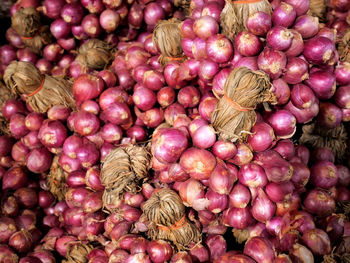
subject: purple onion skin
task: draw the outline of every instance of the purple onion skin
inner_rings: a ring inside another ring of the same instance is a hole
[[[287,28],[291,26],[293,23],[296,17],[296,12],[294,8],[290,5],[284,2],[281,2],[274,10],[272,16],[272,21],[275,26],[282,26]]]
[[[330,240],[327,234],[327,233],[320,229],[312,229],[307,231],[303,234],[302,239],[303,243],[308,246],[311,251],[316,255],[326,255],[330,253],[331,251],[331,247]]]
[[[260,263],[263,263],[274,262],[275,256],[275,252],[274,252],[272,243],[267,239],[262,237],[254,237],[250,239],[249,239],[245,245],[244,250],[244,254],[245,254],[251,257],[255,260]]]

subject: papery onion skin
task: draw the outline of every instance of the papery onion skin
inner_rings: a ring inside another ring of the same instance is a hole
[[[231,43],[225,36],[218,34],[220,35],[213,36],[209,38],[206,42],[206,50],[208,57],[217,63],[223,63],[228,62],[231,58],[233,54],[233,48]]]
[[[230,207],[231,206],[238,208],[244,208],[249,204],[251,199],[251,195],[249,189],[245,186],[239,183],[237,183],[229,194]]]
[[[242,165],[238,173],[238,178],[240,182],[241,183],[246,186],[255,188],[256,187],[262,187],[266,185],[267,183],[267,178],[263,168],[259,165],[253,163],[249,163],[249,164]]]
[[[249,239],[245,245],[244,250],[244,254],[245,254],[251,257],[255,260],[260,263],[263,263],[274,262],[275,256],[275,254],[271,242],[265,238],[261,237],[254,237],[250,239]]]
[[[258,36],[265,36],[267,32],[271,29],[272,24],[271,21],[271,17],[267,13],[260,11],[258,12],[256,12],[252,15],[247,18],[246,25],[249,31]]]
[[[276,26],[282,26],[287,28],[291,26],[293,23],[296,17],[296,12],[293,6],[288,4],[284,2],[281,2],[274,10],[271,17],[272,19],[273,24]]]
[[[335,207],[335,202],[333,198],[325,190],[319,189],[316,189],[309,191],[304,200],[304,205],[307,211],[311,212],[310,213],[322,216],[328,215],[332,213],[334,211]]]
[[[325,255],[330,253],[331,251],[331,247],[330,240],[327,234],[327,233],[320,229],[312,229],[305,232],[302,237],[302,241],[306,244],[315,255]]]
[[[287,60],[285,55],[283,52],[269,48],[266,47],[259,55],[257,61],[259,69],[265,71],[274,81],[274,79],[278,79],[282,74],[287,64]]]
[[[253,34],[249,32],[245,31],[241,31],[243,32],[238,33],[236,37],[235,38],[235,45],[239,53],[243,55],[248,57],[257,55],[261,50],[262,48],[262,44],[259,38]]]

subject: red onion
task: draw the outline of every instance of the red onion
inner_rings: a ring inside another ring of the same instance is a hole
[[[133,96],[133,100],[136,106],[141,110],[146,111],[152,108],[156,102],[156,96],[153,91],[147,88],[143,87],[138,87],[134,92]]]
[[[134,2],[130,8],[129,10],[128,17],[128,23],[136,28],[140,28],[143,22],[144,15],[143,10],[143,6],[136,2]]]
[[[70,173],[69,174],[66,180],[66,182],[69,187],[73,187],[75,188],[80,187],[84,187],[85,185],[85,172],[81,170],[77,170]]]
[[[67,248],[68,250],[69,243],[74,242],[78,239],[76,237],[67,235],[68,236],[63,236],[58,239],[55,245],[55,249],[61,256],[65,257],[67,253]]]
[[[350,90],[350,85],[346,86],[342,86],[337,89],[334,96],[334,99],[337,105],[338,106],[342,108],[346,108],[346,109],[350,108],[350,98],[349,94]]]
[[[70,157],[71,158],[75,159],[76,157],[76,152],[77,150],[83,143],[82,139],[76,135],[72,135],[66,139],[63,145],[63,153]]]
[[[14,137],[18,139],[24,136],[29,133],[29,130],[26,128],[25,123],[25,116],[21,114],[17,113],[16,113],[12,115],[10,119],[9,128],[12,135]]]
[[[122,129],[120,127],[116,125],[111,123],[108,123],[104,125],[101,130],[101,135],[104,141],[110,143],[117,143],[121,140],[123,133]]]
[[[241,183],[246,186],[255,188],[256,187],[262,187],[266,185],[267,183],[267,178],[263,168],[259,165],[253,163],[250,163],[242,165],[238,173],[238,178],[240,182]]]
[[[148,3],[144,10],[144,20],[147,25],[151,26],[155,26],[158,21],[164,19],[165,17],[165,13],[163,8],[159,5],[155,3]]]
[[[90,142],[85,142],[84,144],[77,149],[77,158],[80,162],[83,167],[86,168],[92,167],[99,159],[100,155],[98,150],[94,144]]]
[[[302,53],[302,52],[304,48],[304,44],[303,39],[300,33],[297,31],[293,29],[290,29],[290,31],[293,35],[293,38],[291,46],[285,51],[285,55],[288,57],[293,57],[297,56]]]
[[[26,230],[20,230],[22,231],[15,232],[10,238],[8,244],[18,252],[20,253],[24,253],[29,251],[32,245],[32,238],[30,233]]]
[[[193,262],[205,262],[209,261],[209,253],[208,249],[201,244],[192,244],[191,247],[192,247],[189,251],[189,253],[191,256]]]
[[[229,195],[230,205],[237,208],[244,208],[249,204],[251,197],[251,195],[249,189],[243,185],[239,183],[237,183],[233,188]]]
[[[284,53],[270,48],[265,48],[260,54],[257,61],[259,69],[263,70],[264,71],[268,74],[269,74],[270,78],[275,79],[279,78],[286,67],[287,61],[286,57]]]
[[[293,262],[314,262],[314,258],[312,252],[307,248],[297,243],[293,245],[293,246],[289,252],[289,255]]]
[[[249,32],[245,31],[241,31],[243,32],[238,33],[236,37],[235,38],[235,45],[239,53],[243,55],[244,56],[254,56],[258,54],[261,50],[262,48],[262,44],[259,38],[253,34]]]
[[[246,144],[242,143],[238,143],[237,145],[236,143],[237,150],[237,154],[231,159],[229,161],[234,164],[240,166],[249,163],[253,158],[253,154],[249,147]]]
[[[288,28],[289,27],[293,24],[296,17],[296,12],[293,6],[284,2],[281,2],[274,10],[272,14],[272,21],[275,26],[280,26]]]
[[[1,210],[4,215],[14,217],[12,216],[17,216],[19,211],[19,206],[17,202],[15,197],[11,196],[8,196],[10,197],[4,199],[2,202],[2,208]]]
[[[229,68],[225,68],[218,72],[213,79],[212,88],[215,93],[220,96],[224,94],[224,85],[228,76],[231,71],[231,69]]]
[[[81,74],[77,79],[76,78],[73,84],[73,91],[75,99],[80,103],[86,100],[89,100],[98,97],[101,93],[104,87],[103,79],[97,76],[85,74]]]
[[[208,205],[207,209],[211,212],[215,214],[218,214],[225,210],[228,206],[228,200],[227,195],[223,194],[220,194],[211,190],[212,189],[208,189],[206,194],[205,196],[208,201]]]
[[[215,131],[211,126],[207,125],[202,125],[204,126],[199,127],[194,133],[192,137],[193,142],[194,146],[204,149],[209,148],[214,144],[216,140],[216,136]]]
[[[230,172],[226,167],[222,161],[218,162],[209,179],[209,185],[210,189],[220,194],[225,195],[229,194],[232,188],[235,179]]]
[[[304,1],[302,0],[286,0],[283,2],[285,2],[293,6],[296,12],[297,16],[300,16],[306,14],[309,9],[310,4],[309,1],[309,0]]]
[[[38,197],[35,190],[31,188],[20,188],[15,191],[14,195],[20,205],[25,207],[28,208],[32,208],[37,204],[38,198]]]
[[[280,26],[275,26],[267,33],[266,40],[268,45],[274,49],[281,51],[284,50],[288,49],[291,45],[292,43],[293,35],[287,28]]]
[[[81,25],[83,30],[89,37],[94,38],[98,37],[101,34],[102,30],[100,26],[98,17],[97,16],[93,14],[88,14],[90,15],[86,15],[82,20]]]
[[[99,130],[100,126],[99,119],[92,113],[84,111],[78,111],[75,117],[74,122],[75,131],[81,135],[84,136],[94,134]]]
[[[248,143],[254,151],[263,151],[270,147],[271,144],[275,138],[274,133],[274,132],[271,126],[264,122],[258,122],[251,128],[252,135],[249,135],[247,141]]]
[[[328,189],[336,185],[336,184],[338,180],[338,175],[336,166],[332,163],[327,161],[319,161],[310,168],[311,176],[311,182],[314,186],[319,187],[326,189]]]
[[[335,55],[335,48],[334,44],[330,39],[320,36],[316,36],[305,42],[303,54],[308,61],[313,64],[320,65],[333,65],[333,59]]]
[[[204,81],[208,81],[212,80],[219,70],[219,68],[218,64],[210,60],[206,59],[205,59],[203,60],[202,60],[200,65],[198,75],[200,79]]]
[[[25,48],[17,50],[17,56],[20,62],[21,61],[28,62],[33,64],[37,64],[36,63],[38,59],[37,55],[28,48]]]
[[[291,160],[294,156],[295,158],[295,148],[293,142],[289,139],[283,139],[285,140],[280,140],[273,149],[273,150],[277,152],[284,158],[288,160]]]
[[[346,109],[342,108],[341,111],[342,109],[342,120],[343,122],[347,122],[350,121],[350,109]]]
[[[116,30],[116,29],[119,25],[121,18],[120,20],[120,15],[115,11],[110,9],[106,9],[100,14],[99,21],[102,28],[108,33],[110,33]]]
[[[334,94],[336,90],[336,80],[334,76],[331,72],[322,70],[321,70],[310,73],[309,78],[305,82],[315,93],[318,98],[321,99],[327,99],[331,98]]]
[[[321,103],[320,104],[320,111],[317,120],[321,125],[323,125],[329,129],[334,128],[340,125],[342,118],[342,112],[340,108],[339,108],[335,105],[329,102],[323,102]]]
[[[273,133],[280,138],[291,138],[294,134],[296,130],[296,119],[293,115],[293,114],[286,110],[277,110],[277,111],[273,113],[269,116],[267,120],[273,129],[272,133]],[[273,137],[271,137],[269,145],[271,145]],[[256,144],[260,145],[260,142]],[[263,149],[267,149],[267,147]],[[255,126],[258,125],[257,123]]]
[[[29,148],[30,150],[41,147],[42,145],[38,137],[38,132],[36,131],[31,131],[25,136],[21,139],[21,140],[25,146]]]
[[[116,102],[128,103],[129,101],[129,95],[123,90],[119,88],[110,88],[102,92],[102,93],[99,97],[99,104],[102,110],[106,110],[108,107],[112,105]]]
[[[312,252],[316,255],[325,255],[330,253],[331,251],[331,246],[329,238],[327,234],[323,230],[319,229],[312,229],[307,231],[303,234],[302,239],[303,243],[309,247]]]
[[[317,100],[314,93],[313,92],[308,86],[301,84],[297,84],[295,85],[294,85],[291,91],[291,100],[293,104],[294,105],[299,108],[303,109],[304,108],[309,108],[312,104],[316,103]]]
[[[218,33],[219,27],[218,23],[216,21],[213,17],[206,15],[207,16],[203,16],[196,20],[195,21],[193,25],[193,30],[195,34],[199,37],[203,39],[206,39]]]
[[[26,164],[29,170],[35,173],[41,173],[46,171],[51,167],[52,157],[50,153],[46,148],[42,147],[41,148],[35,149],[28,153],[26,157]]]
[[[314,36],[318,33],[319,29],[319,22],[317,17],[315,17],[308,15],[302,15],[304,16],[299,16],[296,20],[294,25],[293,28],[301,34],[304,39],[313,37]]]
[[[231,143],[232,142],[218,140],[218,141],[215,142],[212,148],[212,151],[215,156],[223,160],[227,160],[233,158],[237,152],[237,148],[236,148],[235,144]]]
[[[10,154],[14,142],[12,138],[7,136],[0,136],[0,156],[5,156],[9,154]]]
[[[173,88],[169,87],[164,87],[160,89],[157,94],[157,101],[162,107],[166,107],[173,103],[175,99],[175,92]]]
[[[338,85],[346,85],[350,84],[350,63],[345,61],[340,61],[338,65],[335,68],[335,72],[336,81]]]
[[[216,165],[216,161],[214,156],[208,151],[203,149],[197,149],[192,147],[186,150],[181,156],[180,160],[180,164],[184,169],[192,178],[200,180],[207,179],[209,178],[211,173],[214,169]]]
[[[293,183],[289,182],[284,182],[279,184],[271,182],[266,187],[266,192],[269,198],[274,202],[279,202],[290,197],[290,196],[293,192],[294,188]]]
[[[125,261],[122,262],[129,263],[151,263],[152,261],[150,260],[148,255],[144,253],[136,253],[138,254],[130,255],[128,256]]]
[[[42,125],[40,129],[38,135],[39,140],[40,139],[41,143],[47,147],[52,147],[56,148],[62,146],[67,136],[67,130],[63,124],[59,121],[49,120],[45,120]]]
[[[314,189],[316,190],[311,190],[307,195],[304,200],[304,205],[305,207],[310,213],[322,216],[331,214],[334,211],[335,207],[335,202],[333,198],[324,190],[318,189]]]
[[[247,29],[255,35],[260,36],[265,36],[267,32],[271,29],[272,24],[270,15],[264,12],[258,11],[260,12],[256,12],[252,15],[247,18],[246,23]]]
[[[296,84],[301,82],[309,77],[308,72],[308,63],[303,60],[297,57],[290,57],[286,66],[284,75],[283,76],[283,80],[285,81],[289,84]]]
[[[257,220],[261,222],[265,222],[272,218],[276,210],[276,206],[275,205],[268,197],[262,189],[258,189],[258,194],[254,201],[253,200],[251,212],[253,217]]]
[[[117,125],[121,125],[126,124],[130,121],[131,115],[128,105],[122,102],[114,102],[114,103],[110,105],[107,109],[103,111],[107,120],[112,123]]]
[[[228,62],[231,58],[233,54],[233,48],[231,43],[225,36],[218,34],[220,35],[214,35],[208,38],[206,42],[206,52],[208,57],[212,60],[217,63],[223,63]],[[256,52],[255,54],[251,54],[253,55],[257,54]]]
[[[2,230],[0,234],[0,242],[3,243],[7,243],[12,234],[13,234],[17,231],[16,227],[15,222],[14,220],[8,217],[1,217],[0,220],[0,226]]]
[[[134,239],[130,245],[130,249],[131,254],[143,253],[147,252],[147,250],[149,245],[149,241],[142,237],[137,237],[139,238],[134,238]],[[122,239],[124,237],[123,235]]]
[[[37,258],[43,263],[55,263],[56,260],[55,259],[53,255],[50,251],[46,250],[41,250],[41,249],[30,253],[30,255]]]
[[[70,158],[70,157],[64,154],[62,154],[59,158],[59,163],[64,171],[68,173],[75,171],[81,168],[81,164],[79,160],[74,158]]]
[[[62,48],[68,51],[72,50],[76,48],[76,45],[75,38],[71,38],[73,37],[66,39],[58,39],[57,42]],[[62,68],[68,68],[68,65],[65,65],[67,66]],[[59,62],[59,66],[61,66],[61,62]],[[63,56],[61,60],[63,60],[64,56]]]
[[[40,191],[38,195],[38,205],[43,208],[47,208],[54,204],[55,200],[55,198],[51,192],[47,191]]]
[[[206,209],[209,204],[209,201],[205,198],[204,187],[200,182],[194,179],[190,179],[180,184],[179,194],[181,198],[186,206],[192,207],[198,211]]]
[[[24,45],[20,36],[15,30],[10,27],[10,28],[7,29],[6,34],[6,40],[13,46],[17,48],[24,48]]]
[[[24,164],[26,156],[29,152],[30,151],[29,148],[20,141],[18,141],[13,145],[11,153],[12,158],[17,162]]]
[[[8,121],[14,114],[19,113],[26,113],[27,111],[23,103],[19,100],[12,99],[7,101],[6,101],[2,109],[2,114]],[[37,114],[39,114],[38,112]]]
[[[7,65],[11,63],[11,61],[15,60],[17,59],[16,50],[13,46],[9,45],[2,45],[0,49],[1,60],[2,64]]]
[[[45,47],[43,50],[44,58],[48,60],[48,61],[55,62],[61,59],[62,56],[64,51],[60,45],[54,43],[46,46]]]
[[[83,17],[84,13],[84,11],[82,7],[79,3],[67,3],[69,4],[65,4],[60,12],[62,12],[60,14],[62,18],[65,22],[73,25],[78,24],[80,23]]]
[[[204,241],[205,243],[208,247],[209,248],[210,260],[214,262],[215,260],[226,252],[227,248],[227,246],[226,241],[223,236],[219,235],[208,235]]]
[[[56,19],[59,17],[61,9],[65,5],[65,1],[63,0],[56,1],[52,0],[45,0],[43,3],[43,13],[47,16],[52,19]]]
[[[25,186],[27,184],[28,180],[27,176],[26,171],[23,167],[13,167],[8,170],[7,170],[2,179],[2,188],[3,190],[10,189],[15,190]]]
[[[102,198],[102,193],[100,192],[91,192],[83,202],[83,207],[84,211],[88,213],[92,213],[97,211],[101,209],[103,205]]]
[[[154,240],[150,242],[149,243],[147,249],[148,254],[150,255],[150,259],[153,261],[151,262],[160,263],[170,260],[173,252],[171,247],[169,243],[165,241],[161,240]]]
[[[60,18],[61,19],[57,19],[51,23],[50,28],[50,30],[53,36],[57,39],[64,39],[69,37],[71,30],[70,25]]]
[[[258,68],[257,57],[243,57],[243,58],[239,60],[235,65],[234,63],[234,68],[242,67],[246,67],[252,70],[258,70]]]
[[[316,117],[319,112],[319,105],[318,103],[314,103],[310,108],[304,109],[300,109],[294,106],[292,102],[290,101],[284,108],[288,111],[290,111],[295,117],[298,123],[306,123],[310,121],[315,117]]]
[[[244,254],[245,254],[251,257],[255,260],[260,263],[269,262],[274,262],[275,257],[275,253],[272,245],[268,239],[261,237],[254,237],[250,239],[249,239],[245,245],[244,250]]]
[[[47,111],[48,118],[52,120],[56,120],[65,121],[69,116],[71,112],[72,111],[68,108],[62,105],[56,105],[52,107]]]
[[[346,166],[342,165],[337,165],[338,180],[338,184],[343,185],[341,186],[348,187],[346,186],[350,185],[350,172],[348,168]]]

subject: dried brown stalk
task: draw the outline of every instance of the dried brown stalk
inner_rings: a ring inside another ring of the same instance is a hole
[[[308,14],[313,16],[318,17],[321,22],[325,21],[326,19],[325,14],[326,16],[326,1],[324,0],[310,0],[310,7],[308,13]]]
[[[153,45],[159,49],[161,54],[159,58],[160,64],[164,65],[169,62],[174,60],[178,60],[183,61],[184,59],[182,47],[182,36],[180,28],[181,21],[175,18],[171,18],[173,19],[159,21],[154,29],[152,37]]]
[[[122,146],[115,149],[110,152],[105,159],[102,165],[101,172],[101,181],[105,188],[103,198],[104,207],[111,212],[116,211],[122,200],[125,192],[138,193],[141,189],[140,183],[148,176],[148,171],[150,167],[150,162],[151,156],[149,146],[143,146],[129,145],[127,146]]]
[[[22,37],[22,41],[26,47],[27,47],[33,52],[37,54],[42,54],[43,47],[53,42],[53,38],[51,34],[49,26],[42,26],[39,31],[35,36],[31,37]]]
[[[345,34],[341,41],[339,42],[338,46],[338,50],[339,56],[342,61],[345,61],[350,62],[350,29],[348,29]]]
[[[4,80],[8,88],[10,88],[13,93],[20,95],[24,94],[26,98],[26,101],[34,111],[44,113],[53,106],[58,105],[63,105],[70,108],[75,108],[75,102],[72,90],[72,83],[67,80],[46,75],[42,75],[36,67],[30,63],[14,61],[5,69]]]
[[[270,4],[268,0],[252,0],[238,1],[226,0],[225,6],[221,14],[221,22],[222,34],[229,38],[231,40],[233,40],[235,35],[242,31],[247,29],[245,24],[248,17],[255,14],[257,11],[262,11],[268,14],[272,14],[272,9]]]
[[[78,61],[81,65],[86,66],[93,69],[100,70],[106,68],[107,65],[112,61],[113,61],[112,48],[109,44],[101,40],[97,39],[91,39],[86,42],[79,48],[77,58],[76,56],[76,61]]]
[[[7,100],[14,99],[17,97],[15,94],[11,93],[10,89],[8,88],[0,81],[0,133],[3,134],[10,134],[10,132],[8,126],[8,121],[3,117],[2,113],[2,109]]]
[[[68,175],[60,166],[59,162],[58,161],[59,157],[60,156],[56,155],[53,160],[50,170],[49,174],[47,176],[47,181],[49,188],[50,192],[60,201],[65,200],[65,195],[67,191],[66,179]]]
[[[191,7],[191,3],[192,1],[190,0],[174,0],[174,6],[181,8],[184,12],[186,16],[189,16],[191,14],[191,10],[194,8]]]
[[[189,248],[191,242],[197,243],[201,242],[201,234],[198,228],[187,220],[185,212],[185,207],[181,199],[175,191],[167,188],[155,190],[150,198],[148,199],[143,207],[143,214],[148,220],[148,230],[147,234],[150,239],[161,239],[170,241],[176,248],[179,251],[190,249]]]
[[[322,126],[317,125],[317,123],[311,123],[313,124],[304,125],[302,128],[303,133],[299,140],[299,144],[303,144],[313,149],[320,147],[325,147],[330,149],[335,155],[337,162],[342,163],[343,159],[344,160],[347,148],[347,138],[348,138],[346,130],[343,124],[341,124],[337,127],[333,129],[328,129]]]
[[[93,246],[89,244],[85,244],[80,242],[73,242],[69,244],[68,243],[68,248],[66,258],[68,259],[62,262],[67,263],[88,263],[89,259],[88,260],[88,255],[94,247]]]
[[[256,120],[256,114],[254,110],[259,103],[276,103],[276,99],[271,89],[271,84],[268,75],[262,71],[253,71],[244,67],[233,69],[229,75],[224,86],[224,95],[217,104],[216,108],[211,117],[211,121],[213,126],[219,134],[220,138],[234,142],[238,140],[245,140]]]

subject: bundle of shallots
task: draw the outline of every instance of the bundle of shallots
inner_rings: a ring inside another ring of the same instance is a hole
[[[49,26],[42,26],[40,20],[40,13],[36,9],[31,7],[21,8],[12,16],[11,21],[11,25],[14,30],[20,35],[25,46],[32,50],[35,54],[41,54],[42,48],[46,45],[51,43],[53,39],[50,31]]]
[[[76,60],[83,66],[88,67],[92,69],[99,70],[104,69],[114,59],[112,54],[113,50],[111,46],[107,43],[101,40],[97,39],[90,39],[80,46],[78,50],[78,54]]]
[[[47,75],[42,75],[38,69],[33,64],[26,62],[13,61],[6,69],[4,75],[4,80],[7,87],[11,89],[12,92],[18,95],[24,95],[26,101],[34,111],[44,113],[53,106],[58,105],[62,105],[74,109],[75,107],[75,102],[72,90],[72,83],[69,81],[61,78],[57,78]]]
[[[152,37],[153,45],[158,48],[161,54],[159,58],[160,64],[164,65],[169,62],[174,60],[182,62],[185,58],[183,54],[182,45],[182,36],[180,28],[181,23],[182,22],[175,18],[171,18],[173,19],[159,21],[154,29]]]
[[[310,124],[304,125],[302,128],[303,133],[299,140],[300,144],[306,145],[312,149],[321,148],[329,148],[334,154],[338,162],[340,163],[344,160],[346,152],[347,146],[347,140],[348,138],[346,130],[343,124],[340,125],[332,129],[328,129],[323,126],[317,124],[316,122]]]
[[[8,88],[0,81],[0,133],[3,134],[8,134],[10,133],[6,119],[3,117],[2,112],[2,108],[6,102],[7,100],[14,99],[17,97],[15,94],[11,93],[10,89]]]
[[[142,190],[140,186],[143,180],[148,177],[148,171],[150,167],[150,162],[151,156],[149,146],[126,145],[128,146],[121,146],[113,150],[108,154],[103,162],[101,170],[101,181],[105,188],[104,193],[102,198],[104,206],[107,210],[112,212],[117,210],[123,199],[125,192],[136,193]]]
[[[56,155],[53,159],[51,167],[46,179],[48,186],[50,192],[60,201],[65,200],[65,195],[67,191],[68,188],[66,182],[68,175],[60,166],[59,161],[58,163],[59,157]]]
[[[340,41],[338,45],[338,49],[339,55],[341,60],[344,61],[350,62],[350,48],[349,50],[350,44],[350,29],[348,29],[345,34],[341,41]]]
[[[271,15],[272,9],[270,4],[268,0],[225,0],[225,6],[222,12],[220,17],[221,21],[222,34],[231,40],[233,40],[236,34],[242,31],[247,29],[246,25],[246,21],[249,16],[256,14],[254,13],[261,11]]]
[[[156,189],[151,196],[146,202],[143,207],[143,215],[148,219],[148,230],[147,234],[149,238],[158,240],[160,239],[169,241],[180,251],[189,249],[190,243],[192,242],[197,243],[201,242],[201,234],[198,228],[193,224],[188,221],[185,211],[185,207],[181,199],[174,190],[166,188],[161,189]]]
[[[308,14],[319,18],[320,21],[325,21],[326,17],[325,18],[327,9],[326,2],[325,0],[310,0],[310,7],[308,13]]]
[[[233,69],[229,75],[224,86],[224,94],[216,105],[216,108],[211,117],[211,121],[213,126],[219,134],[220,138],[234,142],[238,140],[245,140],[256,120],[256,114],[254,110],[259,103],[276,103],[276,98],[272,92],[269,77],[264,71],[253,71],[244,67]]]
[[[67,260],[64,260],[63,263],[84,263],[88,262],[88,256],[91,251],[92,251],[93,247],[93,246],[89,244],[85,244],[81,242],[75,242],[73,241],[72,243],[68,243],[67,254],[66,256]]]

